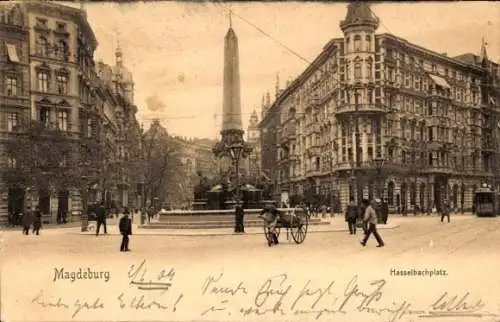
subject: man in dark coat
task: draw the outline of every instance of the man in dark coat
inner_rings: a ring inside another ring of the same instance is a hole
[[[382,222],[383,224],[387,224],[388,215],[389,211],[388,202],[387,204],[387,199],[383,199],[381,205],[381,216]]]
[[[23,234],[28,235],[29,235],[29,231],[32,221],[32,217],[28,211],[26,211],[22,216]]]
[[[123,215],[119,222],[119,226],[120,232],[122,235],[122,240],[120,248],[120,251],[123,252],[130,251],[129,246],[129,235],[132,235],[132,222],[129,216],[129,212],[127,208],[125,208]]]
[[[358,207],[355,203],[354,198],[350,197],[349,203],[347,207],[345,216],[345,220],[348,224],[349,231],[351,235],[357,234],[356,233],[356,223],[358,216],[358,211],[359,211]]]
[[[104,234],[107,234],[106,215],[106,210],[104,204],[105,203],[101,203],[96,210],[96,219],[97,223],[96,234],[97,237],[99,234],[101,224],[102,225],[104,226]]]
[[[444,218],[447,217],[447,220],[449,224],[450,222],[450,208],[447,201],[445,200],[442,205],[441,210],[441,220],[442,224],[444,222]]]
[[[39,232],[42,225],[42,219],[41,212],[38,205],[37,205],[33,214],[33,234],[39,235]]]
[[[244,211],[242,206],[241,203],[238,203],[235,208],[235,232],[238,233],[244,233]]]

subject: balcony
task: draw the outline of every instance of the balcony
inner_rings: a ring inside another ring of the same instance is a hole
[[[347,116],[360,113],[361,114],[375,115],[386,114],[387,109],[384,105],[380,104],[359,104],[357,111],[354,104],[344,104],[340,105],[335,115],[338,117]]]
[[[427,174],[446,174],[450,175],[453,174],[454,170],[454,169],[449,166],[441,165],[427,165],[419,171],[422,173]]]
[[[315,169],[311,169],[307,170],[307,177],[313,177],[322,176],[323,174],[323,172],[318,168],[313,168]]]
[[[315,123],[311,125],[310,129],[311,133],[320,133],[321,131],[321,125],[317,123]]]
[[[319,145],[315,145],[310,147],[307,149],[308,154],[311,156],[316,156],[320,154],[321,152],[320,146]]]
[[[494,153],[496,149],[493,141],[489,140],[484,140],[482,144],[482,151],[485,153]]]

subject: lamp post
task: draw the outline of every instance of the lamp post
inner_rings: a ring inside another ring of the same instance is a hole
[[[377,157],[373,159],[373,161],[375,164],[377,172],[377,178],[378,182],[377,187],[377,193],[379,198],[383,199],[383,192],[381,188],[380,190],[380,184],[382,179],[381,172],[382,169],[385,161],[385,159],[381,157]]]
[[[235,177],[236,187],[236,193],[235,200],[237,204],[239,203],[240,199],[240,190],[239,169],[239,165],[240,159],[245,148],[244,144],[237,143],[233,145],[229,146],[231,158],[233,162],[233,166],[235,167],[235,171],[236,179]]]

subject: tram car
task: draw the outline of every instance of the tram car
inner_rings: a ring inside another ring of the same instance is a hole
[[[476,216],[481,217],[495,217],[500,211],[500,194],[489,187],[484,185],[476,191],[474,195],[474,200],[475,210]]]

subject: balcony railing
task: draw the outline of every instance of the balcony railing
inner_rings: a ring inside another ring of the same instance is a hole
[[[355,112],[362,113],[374,113],[372,114],[381,113],[386,113],[387,110],[385,105],[379,104],[358,104],[358,108],[356,112],[356,108],[354,104],[342,104],[337,110],[336,115],[339,116],[344,114],[357,113]]]

